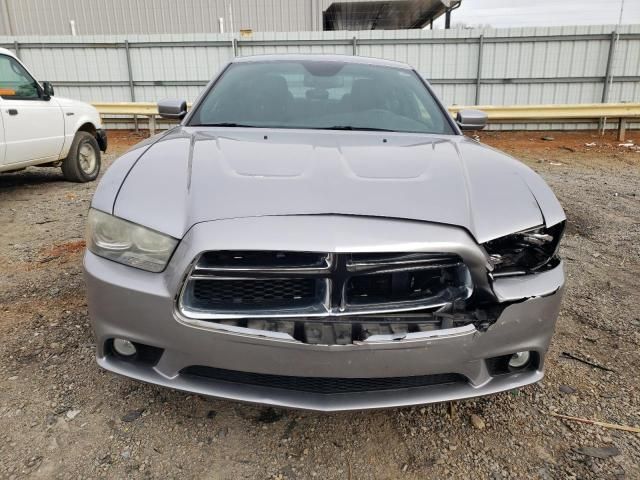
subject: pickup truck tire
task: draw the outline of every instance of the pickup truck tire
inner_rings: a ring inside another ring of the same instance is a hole
[[[69,181],[82,183],[92,181],[96,179],[100,171],[101,165],[101,158],[99,146],[94,136],[87,132],[79,131],[75,136],[67,157],[63,162],[61,168],[65,179]]]

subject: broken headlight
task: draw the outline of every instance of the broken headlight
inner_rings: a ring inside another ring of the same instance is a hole
[[[90,209],[87,224],[86,242],[88,250],[97,255],[126,265],[152,272],[160,272],[164,269],[179,241],[166,235],[125,220],[94,209]]]
[[[489,256],[489,261],[494,267],[493,274],[505,275],[510,274],[522,274],[532,272],[540,269],[549,263],[556,255],[561,237],[564,231],[565,221],[548,228],[539,227],[519,232],[492,240],[483,244]]]

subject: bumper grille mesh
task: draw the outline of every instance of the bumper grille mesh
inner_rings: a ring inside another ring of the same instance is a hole
[[[193,287],[193,297],[197,308],[216,308],[230,306],[243,308],[257,308],[285,306],[306,305],[315,301],[315,279],[279,279],[249,280],[239,279],[237,280],[195,280]]]
[[[305,377],[263,374],[235,371],[202,366],[191,366],[182,370],[181,374],[240,384],[297,391],[319,394],[333,394],[367,392],[413,388],[454,383],[467,382],[466,378],[459,374],[438,374],[418,376],[398,377],[364,378]]]

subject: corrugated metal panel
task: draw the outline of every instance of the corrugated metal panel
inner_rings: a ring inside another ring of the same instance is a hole
[[[71,34],[70,20],[74,21],[78,35],[99,34],[116,34],[209,33],[220,33],[218,18],[223,18],[225,32],[238,31],[244,28],[262,32],[323,30],[323,13],[335,0],[120,0],[0,0],[0,15],[5,16],[4,11],[8,9],[8,19],[0,18],[0,35],[28,35],[35,34],[50,35]],[[370,0],[339,0],[340,2],[355,3]]]
[[[318,15],[316,11],[312,16],[312,7],[317,5],[315,0],[129,0],[26,0],[0,0],[0,7],[8,6],[10,26],[6,21],[0,22],[0,35],[28,35],[33,34],[58,35],[71,33],[70,20],[74,20],[78,35],[95,34],[119,34],[138,33],[151,34],[174,33],[220,33],[218,18],[223,18],[225,31],[231,31],[231,17],[233,21],[234,32],[249,27],[255,31],[296,31],[314,29],[313,21]]]
[[[485,40],[483,44],[479,104],[597,103],[602,99],[612,26],[539,28],[452,30],[414,30],[394,31],[254,33],[250,38],[239,38],[238,55],[249,55],[272,53],[317,53],[352,54],[355,36],[359,55],[397,60],[413,65],[420,74],[431,81],[434,89],[446,105],[475,104],[480,45],[478,40],[481,34]],[[193,100],[202,88],[234,55],[232,34],[195,34],[17,37],[0,37],[0,44],[11,46],[16,39],[21,44],[20,56],[39,79],[53,81],[58,93],[89,101],[130,101],[131,93],[124,41],[130,42],[130,53],[135,100],[152,102],[171,95]],[[640,101],[640,25],[621,26],[617,52],[612,63],[613,81],[608,101]],[[539,124],[519,125],[498,128],[540,128]],[[576,124],[567,123],[562,125],[572,129]]]
[[[453,43],[425,44],[360,44],[358,50],[359,55],[400,61],[412,65],[423,77],[433,80],[475,78],[477,67],[478,44],[469,44]],[[401,30],[384,32],[372,31],[357,32],[359,39],[372,41],[379,38],[390,39],[419,39],[440,38],[445,40],[451,38],[474,38],[473,30]]]

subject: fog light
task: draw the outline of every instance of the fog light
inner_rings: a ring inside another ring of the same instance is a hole
[[[134,344],[130,341],[123,339],[117,338],[113,340],[113,347],[116,352],[120,355],[128,357],[136,354],[137,350]]]
[[[531,355],[527,350],[522,352],[517,352],[513,354],[509,360],[508,364],[510,368],[519,369],[525,367],[529,363]]]

